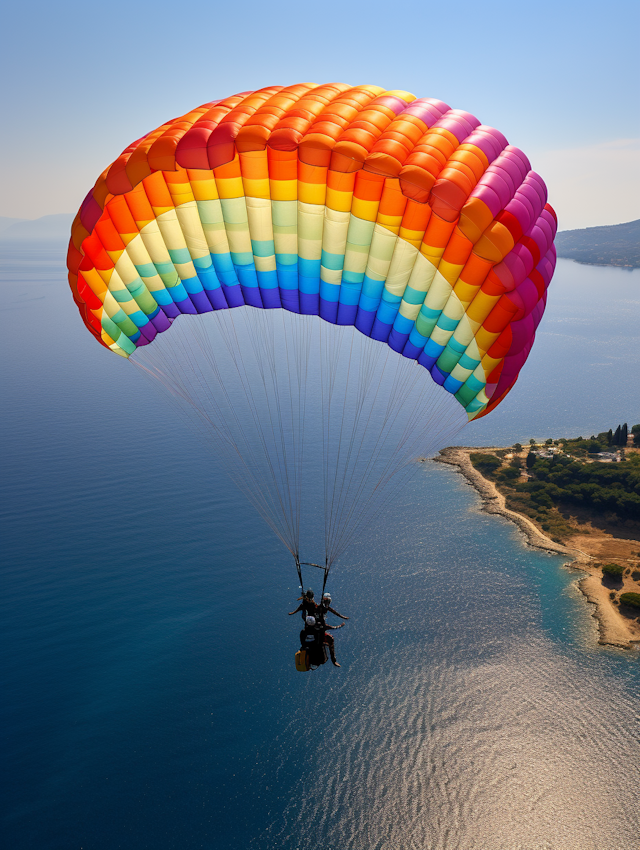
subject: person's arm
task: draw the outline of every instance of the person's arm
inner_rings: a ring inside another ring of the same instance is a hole
[[[290,616],[295,614],[302,610],[303,606],[301,603],[293,612],[288,612],[289,617]]]
[[[335,615],[341,618],[342,619],[347,620],[350,618],[349,617],[342,615],[334,609],[331,607],[329,607],[328,610]]]
[[[337,626],[336,626],[328,624],[325,624],[325,630],[336,630],[341,628],[345,625],[343,623]]]

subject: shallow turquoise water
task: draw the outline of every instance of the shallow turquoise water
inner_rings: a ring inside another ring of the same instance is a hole
[[[376,531],[362,536],[330,580],[337,608],[353,617],[335,639],[342,667],[301,677],[292,667],[299,621],[285,616],[293,608],[298,586],[289,557],[174,414],[122,359],[109,356],[86,334],[65,291],[60,250],[42,247],[27,257],[3,248],[1,330],[4,397],[2,496],[3,589],[0,616],[2,634],[3,836],[11,848],[219,848],[372,850],[376,848],[624,850],[637,847],[639,820],[640,672],[637,655],[597,647],[594,620],[561,559],[528,549],[512,524],[480,513],[475,492],[451,469],[426,463]],[[532,358],[504,409],[462,432],[461,441],[478,444],[601,430],[624,419],[638,421],[638,274],[560,263],[550,305]]]

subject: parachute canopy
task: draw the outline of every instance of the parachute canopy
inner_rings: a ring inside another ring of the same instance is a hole
[[[509,145],[503,135],[468,113],[431,98],[366,86],[302,84],[243,93],[208,103],[170,121],[130,145],[99,177],[74,220],[68,258],[70,288],[86,325],[101,343],[125,358],[169,328],[174,318],[244,305],[314,315],[336,325],[349,325],[427,368],[435,382],[458,400],[471,420],[494,409],[512,388],[533,344],[555,263],[556,216],[547,202],[546,187],[521,150]]]

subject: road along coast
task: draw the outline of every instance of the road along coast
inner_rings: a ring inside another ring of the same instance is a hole
[[[588,602],[594,605],[593,617],[597,620],[600,644],[627,649],[640,649],[640,623],[625,616],[613,603],[610,597],[610,589],[604,584],[599,562],[611,558],[619,559],[631,551],[630,547],[638,547],[637,542],[619,540],[604,534],[592,535],[587,531],[574,535],[563,544],[554,541],[530,518],[507,508],[505,497],[494,483],[486,478],[473,465],[469,457],[472,452],[500,450],[499,447],[449,447],[441,450],[435,461],[455,467],[478,492],[484,512],[501,516],[515,523],[523,533],[528,544],[534,547],[570,558],[564,566],[587,573],[577,584]],[[638,590],[630,584],[624,590]]]

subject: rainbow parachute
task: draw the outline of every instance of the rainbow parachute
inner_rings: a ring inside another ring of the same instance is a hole
[[[556,217],[546,200],[546,187],[525,156],[498,131],[440,101],[373,86],[302,84],[244,93],[203,105],[134,141],[101,175],[74,220],[68,258],[70,286],[87,327],[103,345],[126,357],[168,329],[175,317],[244,305],[318,315],[331,324],[350,325],[420,364],[465,407],[469,420],[492,410],[511,389],[530,351],[546,302],[546,291],[554,270]]]

